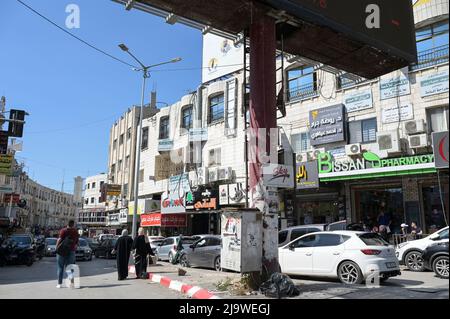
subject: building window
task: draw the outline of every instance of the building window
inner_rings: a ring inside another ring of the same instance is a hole
[[[92,184],[92,189],[95,189],[96,185],[96,184],[94,181]]]
[[[209,99],[209,119],[208,123],[212,123],[218,121],[223,120],[224,116],[224,94],[220,94]]]
[[[119,160],[118,163],[118,171],[120,172],[122,169],[122,160]]]
[[[131,156],[126,156],[125,163],[125,169],[127,169],[129,167],[130,157]]]
[[[141,169],[139,172],[139,183],[143,183],[144,181],[144,169]]]
[[[169,117],[162,117],[160,120],[160,126],[159,135],[159,139],[165,139],[169,138]]]
[[[149,128],[148,127],[144,127],[142,131],[142,136],[141,149],[147,149],[148,147],[149,130]]]
[[[310,137],[309,132],[304,132],[306,133],[301,133],[292,135],[291,138],[291,145],[294,152],[297,153],[308,151],[311,147],[310,142]]]
[[[127,140],[130,140],[131,138],[131,128],[128,128],[127,131]]]
[[[88,182],[86,185],[87,190],[88,189],[90,189],[90,184]]]
[[[87,198],[86,197],[85,202],[86,205],[89,204],[89,199]]]
[[[124,141],[124,134],[121,134],[119,138],[119,145],[122,145]]]
[[[100,181],[100,190],[104,184],[104,181]]]
[[[217,148],[209,150],[208,165],[209,166],[220,166],[221,164],[221,148]]]
[[[427,114],[427,118],[429,133],[447,131],[449,128],[449,110],[448,106],[443,107],[431,108],[426,110]]]
[[[94,204],[95,203],[95,199],[93,196],[91,199],[91,204]]]
[[[416,37],[418,56],[418,61],[417,65],[412,65],[411,70],[448,62],[449,52],[449,26],[448,21],[444,21],[427,26],[416,30]]]
[[[288,100],[290,101],[312,97],[317,95],[317,76],[312,67],[304,67],[302,68],[298,68],[287,71],[288,84]]]
[[[192,116],[193,108],[190,104],[190,106],[187,106],[182,109],[182,118],[181,127],[187,130],[191,128],[192,128]]]
[[[377,124],[376,118],[371,119],[363,120],[359,121],[349,122],[349,132],[350,138],[349,140],[350,144],[357,143],[367,143],[376,142]]]
[[[113,142],[113,150],[115,150],[117,146],[117,140],[116,138]]]

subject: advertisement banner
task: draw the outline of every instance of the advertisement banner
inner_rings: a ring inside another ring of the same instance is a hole
[[[141,215],[140,219],[141,217],[140,226],[142,227],[161,226],[161,214],[159,213],[152,213],[154,214],[142,215]]]
[[[317,161],[307,161],[309,162],[297,163],[296,169],[296,185],[297,189],[311,189],[319,187],[319,178]]]
[[[448,70],[446,71],[425,76],[418,79],[418,81],[420,84],[421,93],[421,97],[425,97],[437,94],[444,93],[449,91],[449,74]]]
[[[400,111],[396,104],[382,109],[382,122],[383,124],[394,123],[400,121],[410,120],[414,118],[414,115],[413,108],[412,104],[408,103],[400,106]]]
[[[380,79],[380,100],[384,100],[387,99],[405,95],[409,95],[411,92],[409,77],[409,73],[406,67],[406,70],[402,70],[398,76],[393,77],[385,79]]]
[[[268,164],[263,166],[263,174],[264,184],[269,187],[284,188],[294,188],[294,175],[292,166],[277,164]]]
[[[346,122],[345,120],[344,105],[342,104],[332,106],[310,111],[309,117],[311,145],[313,146],[343,141],[345,141],[345,128]]]
[[[186,208],[185,197],[187,193],[191,192],[188,176],[188,172],[180,175],[171,177],[169,179],[168,191],[163,193],[161,199],[161,213],[182,213],[186,212]]]
[[[344,104],[348,113],[354,112],[366,109],[369,109],[373,107],[373,103],[372,92],[369,88],[369,90],[359,91],[345,95],[344,98]]]

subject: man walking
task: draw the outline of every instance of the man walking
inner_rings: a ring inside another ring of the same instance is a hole
[[[118,238],[114,249],[115,249],[117,255],[116,260],[117,262],[118,280],[125,280],[128,276],[128,264],[130,256],[133,243],[133,239],[128,235],[128,232],[125,228],[122,232],[122,236]]]
[[[79,235],[75,227],[75,222],[72,220],[70,220],[66,228],[61,229],[58,240],[56,245],[57,261],[57,269],[58,281],[57,288],[61,288],[62,283],[64,275],[65,269],[68,265],[75,264],[75,253],[77,245],[78,245]]]

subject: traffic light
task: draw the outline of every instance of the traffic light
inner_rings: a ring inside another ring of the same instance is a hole
[[[10,112],[10,119],[8,127],[8,135],[11,137],[22,137],[23,135],[23,127],[25,122],[24,121],[26,112],[22,110],[17,110],[11,109]]]

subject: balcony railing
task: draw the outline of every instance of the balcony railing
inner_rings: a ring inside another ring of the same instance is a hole
[[[315,87],[314,83],[311,83],[294,89],[290,89],[288,92],[288,101],[302,100],[303,99],[314,97],[318,95],[317,89]]]
[[[449,44],[423,51],[418,53],[418,60],[417,64],[410,65],[410,70],[416,70],[444,63],[448,63],[449,59]]]

